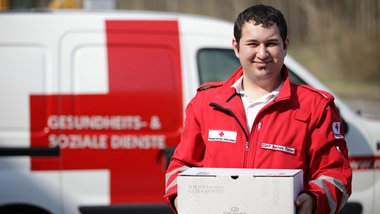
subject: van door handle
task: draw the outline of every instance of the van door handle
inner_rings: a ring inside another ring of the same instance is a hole
[[[47,147],[31,147],[27,148],[17,147],[0,147],[0,156],[59,156],[60,154],[60,152],[59,147],[55,147],[51,148]]]

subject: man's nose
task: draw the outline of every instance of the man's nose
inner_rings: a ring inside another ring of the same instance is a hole
[[[257,53],[257,57],[263,60],[264,59],[269,55],[267,49],[267,48],[264,44],[260,44],[260,46],[258,48]]]

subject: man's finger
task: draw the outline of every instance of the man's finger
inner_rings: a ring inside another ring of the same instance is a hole
[[[298,206],[299,206],[305,202],[308,198],[307,196],[309,196],[305,193],[304,193],[300,195],[299,195],[295,201],[295,205]]]
[[[297,199],[295,200],[295,204],[297,207],[297,214],[312,214],[315,208],[316,202],[316,197],[311,194],[304,193],[300,195],[299,195]]]

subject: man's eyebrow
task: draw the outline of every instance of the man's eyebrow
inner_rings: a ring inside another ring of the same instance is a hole
[[[272,39],[269,39],[265,41],[267,42],[280,42],[280,40],[276,38]],[[248,39],[243,42],[247,43],[254,42],[258,42],[258,40],[254,39]]]
[[[259,42],[257,40],[253,39],[248,39],[244,41],[246,42],[245,43],[255,42]]]
[[[277,39],[269,39],[266,41],[273,42],[280,42],[280,40],[276,38]]]

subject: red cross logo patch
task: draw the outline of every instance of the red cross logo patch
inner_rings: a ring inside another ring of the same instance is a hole
[[[231,143],[236,143],[237,134],[238,133],[234,131],[218,130],[209,130],[208,140],[211,141],[219,141]]]
[[[344,138],[342,134],[341,136],[340,127],[341,122],[333,122],[332,127],[334,133],[334,137],[339,139],[340,138]]]

